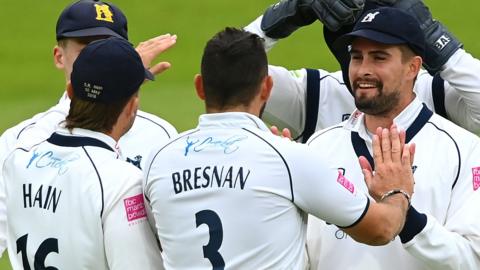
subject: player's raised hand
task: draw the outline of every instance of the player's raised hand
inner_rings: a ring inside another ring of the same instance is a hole
[[[365,177],[366,184],[370,194],[377,202],[386,194],[391,191],[400,190],[411,196],[413,193],[413,173],[411,168],[413,160],[413,156],[415,151],[415,146],[405,144],[405,131],[398,132],[397,126],[393,125],[390,129],[386,129],[378,128],[373,139],[373,155],[375,170],[374,172],[365,157],[360,157],[359,162]]]
[[[338,30],[341,26],[354,23],[360,16],[363,10],[365,0],[283,0],[271,6],[264,12],[261,24],[262,29],[268,37],[278,39],[287,37],[299,28],[303,26],[311,24],[317,20],[321,21],[327,28],[333,31]]]
[[[170,48],[175,45],[177,40],[177,35],[166,34],[165,35],[161,35],[140,43],[136,48],[136,49],[140,56],[145,67],[149,69],[152,74],[157,75],[170,68],[171,64],[168,62],[160,62],[152,66],[152,62],[162,53]]]

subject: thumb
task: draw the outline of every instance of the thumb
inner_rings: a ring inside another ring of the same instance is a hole
[[[370,183],[372,182],[373,176],[373,171],[371,166],[367,159],[363,156],[360,156],[359,159],[360,166],[362,170],[363,176],[364,174],[364,179],[366,183],[367,187],[370,187]]]
[[[149,70],[153,75],[157,75],[165,71],[171,67],[171,64],[168,62],[161,62],[149,68]]]

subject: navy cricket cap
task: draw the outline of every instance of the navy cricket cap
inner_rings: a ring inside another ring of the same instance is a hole
[[[73,65],[73,69],[71,75],[71,82],[75,97],[83,100],[108,104],[117,101],[130,97],[138,90],[145,79],[154,80],[154,75],[144,68],[142,61],[139,55],[128,41],[116,37],[112,37],[91,42],[81,51]]]
[[[120,9],[109,3],[92,0],[80,0],[65,8],[58,19],[56,27],[56,39],[59,40],[63,38],[97,36],[114,36],[126,39],[128,40],[127,27],[127,19]]]
[[[346,50],[348,45],[350,45],[355,38],[359,37],[371,40],[379,43],[392,45],[403,44],[409,46],[412,51],[423,58],[425,54],[425,41],[424,34],[417,20],[406,12],[392,7],[380,7],[382,8],[373,9],[365,13],[358,21],[351,32],[344,35],[337,39],[334,43],[335,48]]]

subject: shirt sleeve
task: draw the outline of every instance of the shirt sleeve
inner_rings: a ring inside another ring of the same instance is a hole
[[[266,51],[269,51],[276,44],[277,40],[266,36],[264,32],[261,28],[261,23],[263,16],[263,14],[256,19],[244,28],[244,30],[258,35],[259,36],[264,39],[264,46]]]
[[[478,143],[463,152],[465,156],[462,161],[461,170],[460,175],[452,191],[449,208],[445,220],[437,220],[433,216],[417,213],[410,217],[411,209],[405,226],[418,233],[407,242],[403,239],[405,249],[411,254],[428,265],[430,269],[436,269],[440,270],[447,269],[451,270],[456,269],[480,269],[480,211],[477,209],[480,204],[480,190],[478,190],[480,183],[480,148]],[[416,222],[423,217],[427,223]],[[417,226],[425,226],[418,230]]]
[[[134,186],[128,188],[124,194],[120,194],[117,198],[110,203],[114,204],[104,213],[103,220],[105,251],[110,269],[163,269],[163,263],[159,246],[147,219],[147,215],[145,207],[144,198],[141,188],[141,173],[139,173]]]
[[[14,129],[10,129],[5,131],[0,138],[0,258],[3,254],[7,247],[6,242],[7,226],[6,197],[5,182],[3,178],[3,167],[5,160],[10,152],[14,149],[15,141],[15,134]]]
[[[307,151],[303,152],[297,156],[298,160],[293,164],[292,175],[292,186],[294,194],[294,203],[304,211],[313,215],[327,222],[344,228],[353,226],[361,220],[367,211],[369,206],[369,200],[366,194],[361,191],[337,169],[329,168],[324,161],[323,156],[306,147]]]
[[[57,128],[60,122],[64,121],[68,114],[69,108],[69,102],[63,102],[54,106],[44,113],[33,123],[27,126],[18,134],[17,139],[17,146],[25,147],[29,147],[47,139]]]
[[[306,84],[307,76],[304,69],[296,71],[289,71],[283,67],[273,66],[269,66],[269,74],[272,76],[274,83],[271,95],[268,101],[262,117],[264,121],[282,128],[288,128],[292,133],[293,137],[297,137],[303,132],[305,123],[306,99]]]
[[[439,74],[445,81],[445,108],[448,118],[455,123],[477,134],[480,132],[480,61],[462,49],[459,49],[447,62],[443,71]]]

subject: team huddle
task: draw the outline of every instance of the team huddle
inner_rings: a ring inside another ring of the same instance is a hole
[[[243,29],[228,27],[214,35],[205,45],[201,61],[201,72],[194,77],[195,93],[205,103],[206,113],[201,115],[197,127],[179,134],[170,123],[154,115],[138,110],[140,87],[171,66],[166,61],[151,66],[153,59],[176,44],[176,35],[163,35],[141,43],[136,49],[128,42],[127,19],[119,8],[109,3],[93,0],[80,0],[65,8],[57,20],[54,64],[65,74],[66,88],[57,105],[5,131],[0,138],[0,252],[7,250],[13,269],[380,269],[480,269],[480,190],[480,120],[480,61],[464,50],[462,44],[431,13],[421,0],[284,0],[270,7],[259,17]],[[326,43],[342,69],[332,73],[321,69],[290,70],[268,64],[267,53],[276,43],[296,30],[319,20],[323,24]],[[286,129],[269,129],[264,121]]]

